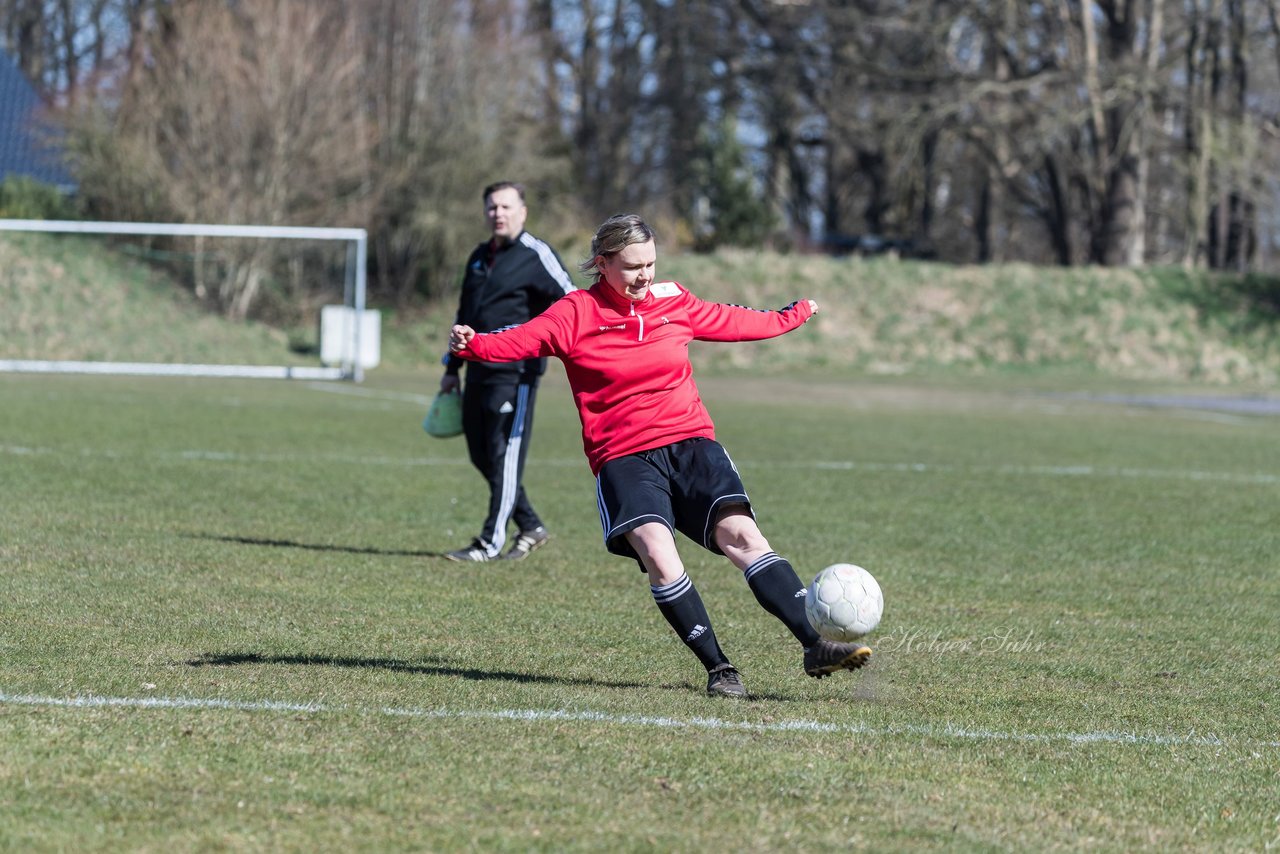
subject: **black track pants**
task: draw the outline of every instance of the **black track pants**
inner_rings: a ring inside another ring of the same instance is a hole
[[[522,483],[524,467],[530,443],[537,386],[533,383],[522,383],[514,378],[508,382],[466,383],[463,397],[463,423],[471,461],[487,481],[490,493],[488,512],[480,536],[488,546],[491,556],[496,556],[506,543],[508,523],[513,522],[519,531],[534,529],[543,524],[527,499]]]

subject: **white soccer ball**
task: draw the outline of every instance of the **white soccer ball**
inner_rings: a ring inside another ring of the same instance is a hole
[[[841,563],[828,566],[819,572],[807,589],[805,607],[806,615],[811,625],[822,637],[832,641],[847,642],[864,636],[876,628],[883,613],[883,594],[877,581],[868,571],[859,566]]]

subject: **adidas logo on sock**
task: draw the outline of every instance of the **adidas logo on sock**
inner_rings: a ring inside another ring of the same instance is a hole
[[[707,628],[699,624],[697,624],[685,639],[686,644],[687,643],[691,642],[699,637],[708,630]]]
[[[795,593],[793,598],[803,598],[807,597],[807,588],[802,588]]]

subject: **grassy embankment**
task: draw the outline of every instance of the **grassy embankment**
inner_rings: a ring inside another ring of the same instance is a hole
[[[767,344],[700,348],[696,356],[704,366],[718,368],[850,370],[868,374],[1042,372],[1143,380],[1229,383],[1267,388],[1280,381],[1280,283],[1270,279],[1217,276],[1173,270],[1056,269],[1016,265],[978,267],[731,251],[711,256],[662,256],[659,275],[680,280],[708,299],[769,308],[802,296],[818,299],[823,309],[812,331]],[[316,333],[228,323],[206,312],[163,275],[137,261],[99,250],[86,240],[25,235],[0,238],[0,358],[33,358],[307,364],[316,357],[291,351],[289,344]],[[453,309],[448,304],[409,318],[383,313],[382,366],[392,370],[433,365]]]

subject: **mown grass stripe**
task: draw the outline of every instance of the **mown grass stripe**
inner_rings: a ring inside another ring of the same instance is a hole
[[[869,473],[944,474],[962,473],[974,475],[994,473],[999,475],[1052,477],[1205,481],[1265,485],[1280,484],[1280,475],[1268,473],[1221,472],[1197,470],[1146,469],[1084,465],[1002,465],[988,466],[898,462],[873,462],[826,460],[801,461],[749,460],[743,464],[753,467],[785,466],[790,469],[809,468],[822,471],[845,471]],[[376,456],[357,456],[338,454],[252,454],[204,449],[129,454],[124,452],[83,448],[72,451],[30,446],[0,445],[0,455],[25,456],[68,455],[111,459],[154,458],[184,461],[242,463],[293,463],[314,461],[365,466],[469,466],[467,459]],[[530,461],[530,466],[567,467],[586,467],[581,459],[543,458]]]

